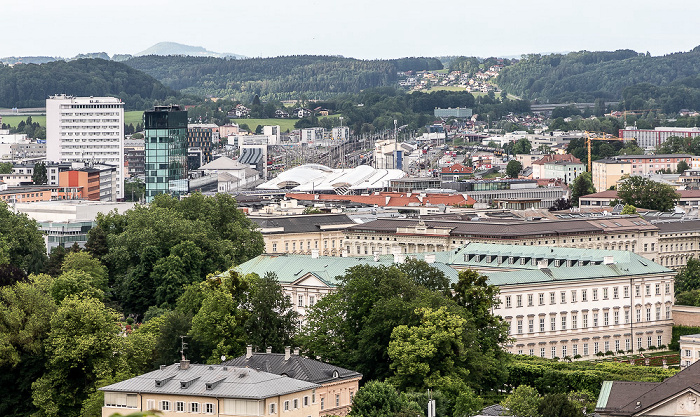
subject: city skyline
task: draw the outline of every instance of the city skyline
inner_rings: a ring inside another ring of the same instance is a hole
[[[82,0],[57,3],[30,0],[4,5],[5,18],[0,33],[4,38],[15,40],[0,45],[0,56],[51,56],[69,58],[81,53],[136,54],[159,42],[167,41],[203,47],[211,51],[257,57],[304,54],[337,55],[365,59],[452,55],[509,57],[524,54],[595,50],[631,49],[656,55],[687,51],[697,46],[700,32],[692,19],[700,9],[700,4],[686,4],[681,11],[650,0],[609,2],[593,0],[584,7],[562,7],[560,2],[549,0],[518,2],[511,0],[467,4],[439,1],[428,4],[411,0],[402,2],[339,1],[331,3],[309,0],[298,2],[269,1],[236,3],[212,0],[198,10],[179,0],[170,2],[156,1],[141,3],[131,0],[122,1],[118,7],[109,7]],[[166,28],[154,24],[153,15],[173,24]],[[32,11],[27,20],[21,17],[27,10]]]

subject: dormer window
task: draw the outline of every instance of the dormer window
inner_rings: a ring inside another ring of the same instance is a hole
[[[339,376],[339,374],[337,370],[334,370],[333,373],[333,378],[338,378]]]

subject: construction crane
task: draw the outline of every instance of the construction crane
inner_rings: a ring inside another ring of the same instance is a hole
[[[592,172],[591,149],[591,140],[617,141],[623,141],[626,139],[612,136],[613,135],[606,134],[603,136],[593,136],[590,132],[586,131],[585,133],[587,138],[587,152],[588,160],[587,158],[588,166],[588,172]]]

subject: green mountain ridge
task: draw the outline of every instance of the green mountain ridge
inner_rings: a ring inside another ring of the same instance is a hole
[[[179,93],[165,86],[157,80],[122,63],[97,59],[80,59],[72,61],[54,61],[39,65],[31,64],[8,66],[0,66],[0,107],[43,107],[48,96],[56,94],[66,94],[78,96],[114,96],[122,99],[127,109],[143,110],[150,107],[158,100],[165,100],[171,97],[180,97]]]
[[[566,54],[530,55],[502,70],[497,79],[498,86],[507,92],[537,102],[561,103],[570,102],[592,102],[597,99],[635,101],[626,108],[660,108],[665,111],[676,111],[682,107],[700,108],[700,101],[695,98],[700,83],[697,78],[700,73],[700,49],[696,48],[690,51],[655,57],[630,50],[623,50],[598,52],[580,51]],[[685,99],[679,99],[678,95],[686,95]]]
[[[169,56],[151,56],[130,58],[125,63],[152,76],[170,87],[192,95],[232,98],[246,102],[256,95],[265,100],[274,99],[278,100],[307,98],[326,99],[339,94],[359,92],[367,88],[396,85],[398,71],[431,69],[442,69],[442,65],[437,58],[407,58],[391,60],[363,60],[333,56],[300,55],[269,58],[257,58],[233,60],[209,57]]]

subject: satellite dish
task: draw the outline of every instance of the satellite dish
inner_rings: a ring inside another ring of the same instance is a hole
[[[226,359],[226,356],[224,355],[221,356],[221,360],[223,363]]]

